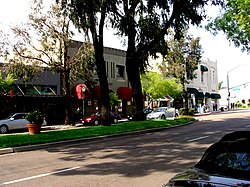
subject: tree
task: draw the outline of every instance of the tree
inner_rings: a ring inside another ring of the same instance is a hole
[[[106,71],[106,67],[103,53],[103,39],[104,35],[103,31],[105,24],[105,20],[109,10],[110,6],[113,2],[110,0],[106,0],[102,1],[96,0],[88,1],[90,0],[64,0],[61,4],[68,4],[71,8],[71,12],[70,17],[74,24],[79,30],[83,32],[88,36],[89,32],[90,31],[94,48],[95,56],[95,61],[97,69],[97,73],[99,78],[100,87],[101,101],[101,108],[104,121],[103,122],[104,125],[111,125],[110,114],[110,106],[109,89]]]
[[[3,76],[1,70],[0,73],[0,94],[8,94],[12,89],[12,84],[14,83],[15,79],[14,79],[12,74],[7,74],[7,76]]]
[[[145,73],[145,68],[148,64],[148,57],[151,56],[156,57],[159,52],[166,56],[168,49],[168,45],[165,40],[169,33],[169,29],[172,28],[176,39],[182,38],[183,32],[189,24],[198,25],[205,17],[205,12],[204,7],[210,0],[205,0],[191,1],[185,0],[181,1],[177,0],[172,1],[160,0],[139,1],[137,0],[120,0],[115,2],[117,3],[112,5],[112,14],[110,15],[113,28],[117,29],[117,33],[121,36],[126,36],[128,41],[126,64],[126,68],[129,80],[131,84],[136,106],[136,115],[138,119],[143,119],[143,101],[140,77],[140,73]],[[222,2],[218,0],[211,1],[214,5]]]
[[[187,96],[187,92],[185,88],[185,85],[195,78],[196,78],[196,76],[194,72],[198,67],[198,65],[201,61],[202,54],[203,52],[200,43],[199,44],[200,39],[198,38],[193,38],[193,36],[185,34],[185,37],[177,41],[172,36],[168,42],[169,44],[168,55],[165,57],[163,62],[159,67],[162,73],[166,75],[168,77],[174,77],[180,80],[183,90],[183,96],[185,99],[185,108],[188,108]]]
[[[113,108],[119,105],[121,101],[119,98],[120,97],[116,94],[118,93],[112,92],[110,93],[109,94],[110,102],[110,106]]]
[[[221,81],[218,83],[218,90],[221,90],[222,88],[222,84],[225,82]]]
[[[141,76],[142,87],[142,91],[148,95],[150,95],[150,98],[149,103],[150,103],[154,100],[156,100],[163,97],[167,95],[167,94],[174,98],[177,98],[180,94],[182,91],[182,86],[177,79],[173,78],[167,78],[162,75],[162,74],[154,72],[147,72]]]
[[[218,31],[221,31],[225,33],[228,40],[234,43],[236,47],[241,47],[242,51],[245,51],[250,52],[250,30],[249,26],[250,20],[250,1],[248,0],[227,0],[225,5],[221,10],[221,14],[209,23],[206,28],[214,33],[214,35],[218,34]]]
[[[61,83],[65,91],[65,99],[66,111],[65,124],[73,124],[72,117],[71,95],[70,86],[71,82],[77,79],[88,80],[93,80],[93,74],[93,53],[92,44],[86,43],[80,48],[78,52],[74,54],[69,58],[69,53],[68,49],[70,44],[73,33],[70,29],[70,22],[68,8],[67,6],[62,7],[57,4],[52,4],[48,11],[43,5],[43,0],[34,0],[33,6],[31,6],[32,13],[29,16],[28,22],[20,26],[10,27],[14,35],[15,41],[9,40],[10,36],[6,35],[2,32],[4,39],[1,46],[5,46],[5,50],[2,50],[2,54],[9,61],[8,65],[11,72],[18,77],[24,77],[27,82],[32,79],[38,70],[42,71],[45,66],[55,72],[59,72],[62,78]]]

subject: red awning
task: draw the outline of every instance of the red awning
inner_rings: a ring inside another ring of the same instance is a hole
[[[78,84],[76,87],[76,94],[79,100],[80,99],[85,99],[85,95],[88,90],[87,86],[84,84]]]
[[[117,93],[120,99],[130,101],[132,97],[132,89],[128,87],[120,87],[117,89]]]

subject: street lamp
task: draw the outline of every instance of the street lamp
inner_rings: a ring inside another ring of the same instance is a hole
[[[247,64],[245,62],[244,64],[240,64],[237,66],[228,71],[227,72],[227,82],[228,96],[227,101],[228,99],[228,110],[230,110],[230,93],[229,80],[229,73],[240,66]]]

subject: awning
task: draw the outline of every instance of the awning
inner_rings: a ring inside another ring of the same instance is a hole
[[[217,93],[211,93],[211,99],[221,99],[221,95]]]
[[[167,95],[163,97],[157,100],[161,101],[168,101],[173,102],[174,100],[171,96]]]
[[[84,84],[78,84],[76,87],[76,94],[79,100],[80,99],[85,99],[85,93],[88,89],[86,85]]]
[[[204,96],[203,92],[199,92],[196,88],[187,88],[187,92],[191,94],[194,94],[195,96],[195,98],[204,98]]]
[[[101,98],[100,95],[100,86],[98,85],[99,86],[95,86],[93,89],[93,97],[94,99],[99,100]]]
[[[207,98],[211,98],[211,94],[207,92],[205,92],[205,97]]]
[[[200,70],[203,72],[209,71],[208,70],[207,66],[203,65],[200,65]]]
[[[128,87],[120,87],[117,89],[117,93],[120,99],[124,100],[129,101],[132,99],[132,89]]]

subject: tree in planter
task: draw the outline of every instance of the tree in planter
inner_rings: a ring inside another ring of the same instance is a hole
[[[202,48],[199,42],[201,40],[198,38],[193,38],[193,36],[185,34],[185,37],[179,40],[175,40],[173,36],[168,42],[169,44],[168,54],[164,59],[162,64],[159,65],[159,68],[162,73],[168,77],[174,77],[180,80],[183,90],[183,96],[185,99],[185,104],[184,108],[188,109],[188,98],[187,91],[185,87],[185,85],[195,78],[196,78],[196,74],[193,72],[198,68],[198,64],[201,62],[202,52],[203,54]]]
[[[65,96],[65,106],[66,111],[65,124],[70,124],[74,123],[72,120],[72,113],[70,84],[76,80],[81,79],[87,82],[93,82],[93,49],[92,45],[88,43],[84,43],[76,53],[69,57],[69,47],[72,41],[69,39],[73,36],[73,32],[70,29],[70,23],[68,7],[60,7],[59,4],[52,4],[49,10],[46,11],[42,0],[37,1],[35,0],[31,8],[32,12],[29,16],[29,20],[25,25],[12,27],[10,27],[15,37],[15,41],[14,43],[10,40],[8,35],[4,35],[2,31],[2,35],[5,40],[1,43],[6,48],[2,51],[8,61],[9,71],[12,72],[15,76],[24,78],[26,82],[32,79],[38,71],[42,71],[44,66],[55,72],[60,73],[61,77],[62,92]],[[13,53],[13,56],[7,55]]]
[[[152,101],[153,101],[163,97],[167,95],[167,94],[174,98],[178,98],[178,97],[182,92],[182,86],[179,82],[178,79],[172,78],[168,78],[164,77],[161,73],[151,72],[147,72],[141,76],[142,88],[143,92],[148,94],[149,96],[150,94],[149,106]]]

